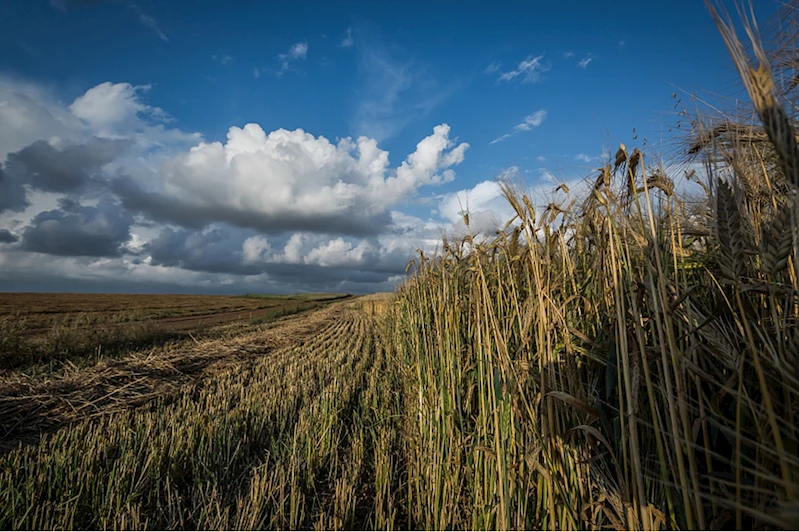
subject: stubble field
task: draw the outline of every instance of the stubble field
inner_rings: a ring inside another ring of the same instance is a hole
[[[82,364],[64,358],[56,367],[52,361],[0,374],[0,528],[287,528],[308,527],[340,528],[369,523],[390,528],[400,523],[390,494],[396,479],[390,474],[397,432],[387,427],[394,423],[385,352],[373,318],[384,300],[317,296],[302,299],[314,303],[314,308],[263,323],[253,319],[204,338],[176,342]],[[239,313],[235,298],[188,298],[179,307],[183,313],[199,308],[198,303]],[[123,297],[86,296],[82,302],[116,309]],[[168,298],[154,298],[147,311],[169,308]],[[269,307],[284,307],[288,300],[268,300]]]
[[[87,359],[92,361],[132,349],[160,345],[166,342],[239,329],[246,325],[267,322],[279,317],[320,307],[330,302],[350,297],[346,294],[309,294],[278,296],[261,296],[253,294],[242,296],[85,294],[52,293],[1,293],[0,301],[0,369],[12,369],[41,362]]]

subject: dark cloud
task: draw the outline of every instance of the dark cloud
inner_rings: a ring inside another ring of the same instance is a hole
[[[206,283],[199,285],[187,285],[174,282],[149,282],[138,279],[130,280],[123,277],[118,279],[66,279],[51,275],[28,274],[16,275],[12,278],[3,277],[0,271],[0,291],[11,292],[69,292],[92,293],[173,294],[196,294],[239,295],[247,293],[264,293],[273,294],[307,292],[342,292],[360,294],[393,290],[394,284],[385,281],[376,283],[356,283],[327,279],[323,281],[307,283],[300,279],[293,279],[289,282],[239,280],[232,284]]]
[[[62,203],[68,210],[59,209],[39,213],[22,233],[21,250],[64,256],[114,257],[121,255],[122,245],[130,239],[130,226],[133,221],[132,216],[120,208],[118,204],[104,199],[95,207],[83,206],[73,203]]]
[[[160,235],[146,246],[141,254],[149,254],[153,265],[176,267],[196,272],[217,274],[250,275],[265,274],[277,282],[291,284],[300,282],[304,285],[319,287],[345,281],[356,283],[383,283],[389,276],[403,273],[408,260],[403,255],[399,261],[394,253],[384,257],[377,257],[359,266],[341,266],[333,267],[293,262],[287,263],[278,261],[245,264],[243,260],[242,245],[247,238],[257,234],[253,231],[224,226],[205,231],[197,231],[165,229]],[[274,239],[273,243],[278,253],[284,247],[287,239],[285,234],[282,239]]]
[[[20,239],[16,235],[12,234],[9,230],[5,229],[0,229],[0,243],[15,243]]]
[[[81,206],[79,202],[73,198],[66,197],[62,197],[57,200],[57,202],[59,209],[65,212],[69,213],[76,214],[80,212]]]
[[[375,284],[384,282],[395,272],[375,271],[367,268],[363,269],[358,269],[343,267],[326,267],[308,264],[269,264],[265,271],[274,282],[292,284],[299,282],[314,289],[322,287],[334,287],[338,283],[360,284],[364,283]]]
[[[22,184],[12,178],[4,169],[2,164],[0,164],[0,214],[6,210],[15,211],[20,211],[25,209],[29,204],[27,199],[26,192]]]
[[[17,152],[7,155],[6,172],[16,183],[27,185],[35,189],[52,192],[72,192],[80,189],[97,177],[103,166],[113,161],[131,145],[131,140],[115,140],[93,137],[85,143],[68,145],[60,149],[41,139]]]
[[[176,224],[186,228],[199,229],[216,222],[222,222],[243,228],[249,228],[266,234],[279,234],[288,231],[305,231],[326,234],[344,234],[354,236],[375,236],[391,224],[390,213],[384,212],[367,217],[361,211],[348,216],[341,213],[326,214],[293,212],[280,214],[261,211],[251,211],[219,205],[201,205],[155,192],[145,191],[129,177],[116,178],[111,185],[112,191],[118,195],[126,209],[143,214],[158,222]]]
[[[62,278],[52,274],[46,275],[33,273],[27,274],[18,274],[11,278],[3,277],[0,271],[0,292],[59,292],[119,294],[195,294],[238,295],[250,292],[262,291],[266,293],[293,293],[290,289],[282,291],[266,286],[223,285],[219,284],[187,285],[174,282],[149,282],[138,279],[130,280],[123,277],[116,279],[72,279]]]
[[[145,247],[144,251],[151,256],[151,264],[181,268],[197,272],[242,274],[253,275],[261,272],[260,268],[242,265],[242,244],[247,235],[238,234],[230,229],[222,227],[210,230],[205,232],[167,229],[163,230],[160,235]]]
[[[157,238],[141,247],[135,257],[127,256],[106,263],[100,268],[92,268],[93,275],[88,277],[73,275],[97,263],[95,256],[53,258],[46,266],[37,260],[35,268],[24,262],[24,251],[31,242],[21,244],[4,255],[18,266],[0,270],[0,290],[168,293],[214,293],[239,294],[249,292],[275,293],[318,292],[366,293],[393,289],[392,276],[402,273],[404,264],[383,261],[383,257],[356,267],[325,267],[314,264],[269,262],[248,265],[242,263],[242,245],[247,238],[257,235],[255,231],[221,225],[205,231],[165,228]],[[93,208],[62,201],[60,206],[79,209],[78,214],[56,210],[41,218],[56,219],[59,223],[60,239],[73,243],[60,249],[49,248],[46,252],[64,255],[77,255],[80,250],[75,243],[77,234],[83,239],[87,231],[73,230],[76,226],[82,229],[101,216],[100,213],[86,214]],[[171,272],[160,270],[151,278],[140,270],[136,275],[131,268],[147,268],[147,265],[177,268]],[[105,246],[105,252],[125,255],[126,251],[121,238]],[[276,253],[280,253],[289,235],[272,239]],[[108,204],[96,209],[103,213],[109,212],[114,204]],[[64,225],[73,227],[71,232],[64,229]],[[73,223],[64,223],[65,218]]]

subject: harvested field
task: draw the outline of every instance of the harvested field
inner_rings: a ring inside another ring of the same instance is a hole
[[[74,421],[132,407],[175,391],[227,365],[237,365],[267,353],[275,348],[290,345],[296,338],[318,333],[328,314],[316,313],[310,316],[297,315],[281,320],[273,326],[255,326],[239,331],[236,335],[175,344],[160,348],[134,352],[120,358],[104,360],[88,367],[78,367],[67,363],[58,371],[36,376],[18,372],[0,373],[0,451],[29,436]]]
[[[88,357],[93,360],[143,347],[151,347],[171,341],[211,334],[220,334],[252,324],[264,323],[280,317],[320,307],[334,301],[349,298],[347,294],[322,294],[287,296],[254,296],[136,295],[102,294],[42,294],[0,293],[0,371],[53,360],[77,360]]]
[[[124,358],[37,379],[11,373],[0,380],[0,408],[6,447],[0,459],[0,528],[350,528],[356,526],[395,528],[403,522],[394,498],[399,478],[392,472],[398,445],[398,397],[390,391],[394,385],[381,333],[373,314],[381,301],[362,302],[337,302],[306,315],[288,317],[229,339],[201,341],[184,349],[136,353]]]
[[[209,321],[216,324],[248,317],[251,311],[254,317],[265,310],[288,306],[302,302],[332,300],[346,295],[321,294],[310,297],[302,295],[290,296],[254,296],[158,295],[122,294],[0,293],[0,316],[12,316],[24,320],[27,333],[37,333],[71,320],[81,320],[88,326],[141,322],[153,322],[167,326],[193,321]]]

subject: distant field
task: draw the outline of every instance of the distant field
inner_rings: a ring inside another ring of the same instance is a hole
[[[233,313],[255,311],[288,305],[300,301],[321,301],[339,298],[344,294],[316,294],[272,295],[250,294],[242,296],[104,294],[34,293],[0,293],[0,315],[17,317],[24,319],[29,330],[37,330],[61,324],[65,319],[80,315],[87,324],[97,324],[152,320],[167,320],[173,318],[193,318],[199,316],[223,316]]]
[[[349,296],[345,294],[321,294],[271,295],[249,294],[241,296],[97,294],[0,293],[0,370],[43,361],[81,358],[85,356],[107,354],[222,329],[266,322],[279,317],[314,308]]]

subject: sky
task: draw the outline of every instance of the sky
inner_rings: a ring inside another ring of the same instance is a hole
[[[490,234],[511,217],[495,179],[509,177],[542,194],[591,174],[621,143],[663,155],[684,108],[696,105],[691,96],[709,98],[735,87],[732,62],[701,0],[594,2],[596,1],[306,1],[28,0],[0,3],[0,193],[0,291],[203,293],[373,292],[391,289],[403,280],[408,263],[420,249],[432,254],[444,235],[463,235],[463,210],[469,209],[473,231]],[[760,0],[754,13],[765,19],[777,2]]]

